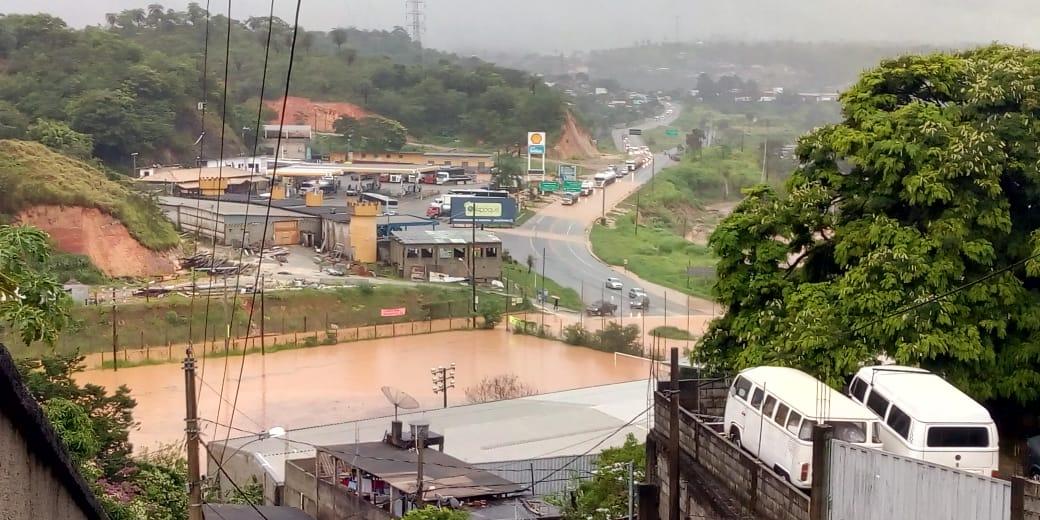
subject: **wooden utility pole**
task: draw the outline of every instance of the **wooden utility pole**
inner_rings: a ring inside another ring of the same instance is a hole
[[[265,317],[264,278],[261,274],[260,283],[260,325],[261,347],[262,356],[266,354],[265,345]]]
[[[187,454],[189,502],[188,506],[189,520],[203,520],[202,507],[201,484],[199,461],[199,435],[195,381],[195,360],[190,346],[187,350],[183,366],[185,376],[186,410],[185,426]]]
[[[833,426],[826,424],[815,424],[812,433],[813,446],[811,460],[812,476],[811,487],[810,520],[825,520],[829,518],[829,491],[828,487],[830,474],[829,460],[830,456],[830,442],[833,438]]]
[[[113,370],[118,371],[117,346],[117,312],[114,298],[113,297],[112,314],[112,343],[113,365]]]
[[[678,348],[674,347],[670,349],[670,367],[669,406],[670,410],[669,427],[669,441],[670,445],[669,464],[669,520],[680,520],[680,489],[679,466],[680,453],[679,430],[679,381]]]

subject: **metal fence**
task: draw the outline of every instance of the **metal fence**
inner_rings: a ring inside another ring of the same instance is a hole
[[[561,495],[575,488],[578,481],[591,478],[598,455],[591,455],[579,456],[563,456],[502,462],[475,464],[474,467],[485,470],[508,480],[522,484],[536,483],[533,489],[534,495],[538,497]]]
[[[1010,520],[1011,502],[1011,486],[1009,482],[846,443],[832,439],[829,457],[830,473],[828,483],[830,520],[888,520],[899,518],[922,520]]]

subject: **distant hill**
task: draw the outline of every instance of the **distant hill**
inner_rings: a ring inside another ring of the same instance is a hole
[[[72,30],[60,19],[49,15],[0,15],[0,138],[23,138],[27,125],[40,117],[61,121],[93,138],[94,154],[110,165],[127,165],[136,152],[138,165],[156,162],[192,164],[199,153],[196,143],[202,131],[197,103],[205,98],[207,109],[203,157],[212,157],[221,151],[220,135],[224,135],[224,155],[236,154],[250,149],[256,136],[257,113],[262,101],[278,100],[284,95],[292,27],[280,18],[273,22],[266,86],[261,93],[268,25],[267,17],[230,21],[230,57],[227,61],[227,96],[224,100],[225,43],[228,37],[229,20],[220,14],[210,17],[208,53],[204,53],[207,27],[205,11],[192,2],[184,12],[155,5],[107,15],[106,26]],[[481,144],[490,148],[515,144],[530,130],[556,131],[565,123],[566,106],[562,95],[525,72],[501,68],[481,60],[421,49],[403,30],[369,31],[346,29],[322,32],[299,29],[290,95],[328,103],[352,103],[363,110],[400,121],[411,135],[428,142],[454,145]],[[200,73],[205,59],[208,72],[204,96]],[[273,113],[265,106],[261,122],[269,121]],[[226,127],[219,124],[226,100]]]

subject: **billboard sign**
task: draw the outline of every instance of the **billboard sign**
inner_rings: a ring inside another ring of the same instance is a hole
[[[516,201],[509,197],[451,197],[450,223],[469,223],[474,222],[478,224],[513,224],[517,216],[517,208]]]
[[[527,143],[528,147],[535,146],[541,146],[543,150],[546,143],[546,132],[528,132],[528,139]]]
[[[543,181],[539,183],[539,190],[543,192],[550,193],[558,191],[560,186],[558,182],[554,181]]]
[[[544,145],[528,145],[528,153],[534,155],[542,155],[545,153],[545,149]]]
[[[381,317],[398,317],[406,315],[406,307],[399,307],[397,308],[382,308],[380,311]]]
[[[581,192],[582,188],[582,184],[581,181],[575,180],[566,180],[563,184],[563,188],[565,192]]]
[[[565,181],[570,180],[575,180],[577,177],[577,166],[569,164],[560,164],[558,167],[558,175],[560,179]]]
[[[642,129],[636,128],[630,128],[628,132],[630,134],[628,135],[637,136],[641,136],[642,134]]]

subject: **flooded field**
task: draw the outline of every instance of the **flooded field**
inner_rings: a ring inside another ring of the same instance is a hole
[[[223,425],[254,432],[276,426],[295,428],[389,414],[394,410],[379,391],[381,386],[392,385],[414,396],[424,408],[440,407],[442,397],[432,392],[430,368],[456,363],[456,388],[449,390],[449,405],[466,403],[465,389],[492,375],[513,374],[540,393],[647,378],[648,366],[644,361],[498,330],[466,332],[452,332],[366,341],[246,356],[243,364],[240,356],[199,360],[200,417],[211,422],[203,422],[203,439],[223,438],[228,430]],[[184,376],[180,363],[113,370],[90,370],[78,375],[78,380],[113,388],[124,383],[139,403],[134,415],[141,427],[130,436],[137,450],[184,439]],[[243,375],[232,425],[231,406],[239,380],[240,365]]]

